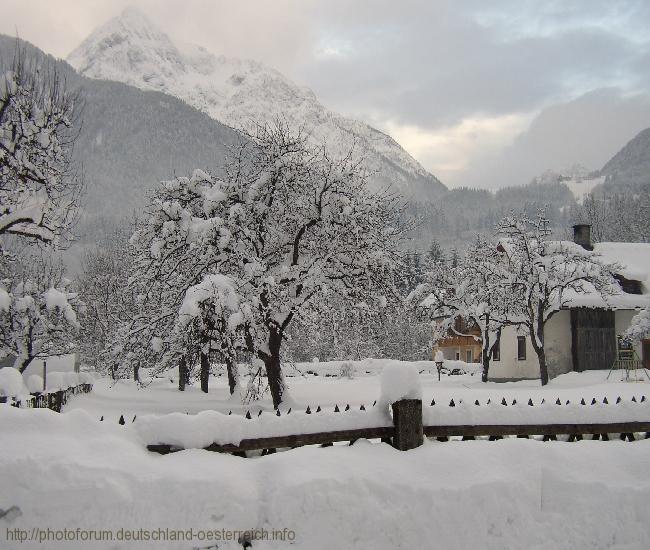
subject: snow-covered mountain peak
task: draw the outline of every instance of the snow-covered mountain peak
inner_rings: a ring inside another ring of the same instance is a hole
[[[372,172],[376,184],[382,187],[389,183],[406,195],[422,198],[438,195],[446,188],[390,137],[362,122],[345,118],[325,108],[310,89],[296,84],[277,71],[259,62],[216,55],[199,46],[175,43],[139,10],[128,7],[124,12],[98,28],[71,53],[67,61],[87,77],[119,81],[147,90],[161,91],[177,97],[219,121],[236,128],[246,127],[252,122],[271,122],[282,118],[292,126],[304,128],[316,144],[326,144],[333,154],[345,154],[354,146]]]
[[[147,85],[159,88],[163,86],[163,80],[185,72],[185,62],[181,53],[166,34],[153,23],[137,8],[129,7],[120,14],[98,28],[69,55],[68,61],[83,74],[93,77],[121,81],[137,85],[133,78],[136,74]],[[102,65],[101,71],[97,63]]]
[[[115,17],[105,24],[102,28],[107,31],[121,30],[145,40],[156,41],[164,41],[168,37],[139,9],[132,6],[128,6],[123,10],[119,16]]]

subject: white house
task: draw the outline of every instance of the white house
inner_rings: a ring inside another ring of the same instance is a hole
[[[650,305],[650,243],[598,243],[592,246],[590,240],[590,227],[586,225],[574,226],[574,242],[601,255],[605,262],[618,264],[622,267],[616,275],[622,293],[608,298],[606,302],[596,293],[574,294],[567,306],[557,313],[548,321],[545,332],[546,354],[550,378],[575,370],[610,369],[616,359],[617,347],[617,337],[629,327],[632,317],[641,309]],[[527,333],[518,331],[516,327],[505,327],[502,332],[499,348],[494,350],[490,365],[489,380],[537,379],[540,375],[537,358]],[[635,345],[635,350],[646,368],[650,368],[650,338]]]

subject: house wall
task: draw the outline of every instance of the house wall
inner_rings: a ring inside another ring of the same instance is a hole
[[[500,360],[496,362],[493,358],[490,362],[489,380],[510,379],[530,379],[539,378],[539,369],[536,355],[531,345],[529,336],[526,335],[526,360],[517,360],[517,336],[525,334],[519,332],[515,327],[508,326],[503,328],[500,343]]]
[[[436,352],[440,350],[446,360],[457,360],[456,354],[459,353],[459,360],[465,362],[467,361],[467,352],[471,350],[472,360],[468,362],[480,362],[482,349],[480,345],[475,343],[470,344],[440,344],[433,347],[432,358],[435,357]]]
[[[531,342],[529,334],[519,331],[515,327],[509,326],[503,329],[500,342],[501,356],[500,361],[491,360],[489,378],[493,380],[506,379],[536,379],[540,377],[538,359]],[[554,315],[547,323],[545,331],[546,353],[549,376],[553,377],[572,370],[571,337],[570,316],[569,311],[562,310]],[[526,360],[518,360],[517,335],[526,336]]]
[[[506,379],[524,379],[539,378],[539,364],[528,334],[526,334],[526,360],[522,361],[517,359],[517,336],[520,334],[515,327],[505,327],[502,332],[501,341],[501,361],[491,360],[489,378],[493,380]],[[573,367],[570,310],[561,310],[547,324],[545,332],[546,354],[550,378],[572,371]],[[616,310],[615,315],[615,331],[617,335],[623,333],[630,326],[631,320],[638,311],[630,310]],[[640,359],[642,357],[641,344],[637,342],[634,347]]]
[[[553,378],[561,374],[573,371],[572,340],[570,314],[570,310],[561,310],[554,315],[547,324],[545,332],[545,349],[549,374],[549,378]]]

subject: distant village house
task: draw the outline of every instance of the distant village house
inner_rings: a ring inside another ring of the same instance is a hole
[[[591,243],[590,225],[575,225],[574,230],[574,242],[600,255],[606,263],[617,263],[621,268],[615,275],[622,292],[605,300],[596,292],[573,293],[565,306],[549,320],[545,332],[545,349],[551,378],[567,372],[597,369],[606,370],[611,369],[617,357],[617,336],[623,334],[629,326],[634,315],[641,309],[650,305],[650,243]],[[539,378],[539,363],[528,334],[520,331],[514,325],[503,328],[499,344],[493,349],[489,374],[489,380],[503,381]],[[438,341],[432,353],[441,350],[446,359],[458,359],[469,362],[479,362],[481,355],[481,341],[479,328],[457,324],[448,332],[448,336]],[[645,368],[650,368],[650,338],[634,344],[634,356],[639,358]]]

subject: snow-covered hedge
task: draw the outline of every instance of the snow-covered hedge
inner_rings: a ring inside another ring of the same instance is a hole
[[[16,369],[12,367],[7,367],[0,369],[0,396],[7,397],[16,397],[28,393],[24,385],[21,373]]]
[[[625,335],[632,340],[640,341],[642,339],[650,336],[650,307],[649,307],[642,310],[634,316],[629,327],[626,331]]]
[[[24,383],[23,377],[17,369],[10,367],[0,368],[0,396],[17,398],[28,397],[32,393],[38,393],[43,392],[43,378],[38,375],[30,375]],[[93,384],[93,377],[88,373],[60,372],[50,372],[47,376],[47,392],[53,392],[70,388],[75,387],[81,384]]]

